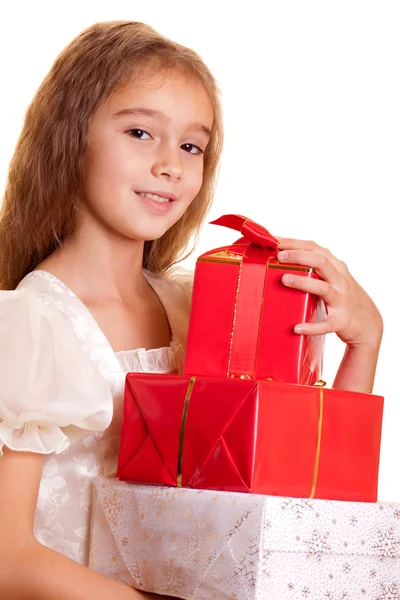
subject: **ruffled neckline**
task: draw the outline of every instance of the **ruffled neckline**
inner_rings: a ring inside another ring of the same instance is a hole
[[[165,374],[174,372],[176,369],[176,357],[171,344],[170,346],[147,350],[144,348],[114,352],[124,372],[141,372]]]
[[[188,321],[188,294],[179,283],[179,278],[173,279],[166,276],[157,276],[145,270],[143,272],[148,282],[159,297],[165,309],[172,333],[170,346],[147,350],[142,348],[126,350],[115,352],[94,317],[86,306],[73,291],[60,279],[48,271],[39,269],[30,273],[22,280],[17,289],[25,288],[37,292],[41,295],[44,302],[52,301],[71,323],[79,338],[79,321],[82,317],[86,319],[91,334],[88,343],[92,358],[105,377],[117,371],[125,372],[133,370],[130,365],[135,365],[139,368],[145,366],[151,372],[156,370],[157,365],[162,367],[163,372],[182,372],[185,352]],[[67,296],[68,302],[64,303]]]

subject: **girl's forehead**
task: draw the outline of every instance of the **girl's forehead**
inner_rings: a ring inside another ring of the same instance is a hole
[[[208,93],[199,80],[192,76],[180,72],[150,73],[146,77],[142,76],[138,80],[133,79],[117,90],[111,95],[107,103],[107,111],[115,113],[137,108],[141,108],[170,113],[195,114],[208,122],[213,120],[213,109],[211,100]]]

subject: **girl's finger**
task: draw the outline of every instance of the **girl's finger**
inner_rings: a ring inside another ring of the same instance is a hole
[[[289,238],[279,237],[281,238],[277,238],[279,242],[279,249],[298,249],[307,250],[315,252],[324,251],[325,249],[321,246],[319,246],[316,242],[309,240],[304,240]]]
[[[279,250],[303,250],[323,255],[327,258],[332,262],[339,272],[343,272],[347,268],[345,264],[339,259],[334,256],[330,250],[319,245],[313,241],[301,240],[289,238],[279,238]]]
[[[294,328],[294,332],[301,335],[313,336],[314,335],[325,335],[336,331],[335,326],[333,319],[327,317],[326,319],[318,323],[305,323],[297,324]]]
[[[292,288],[316,295],[322,299],[328,305],[333,306],[338,303],[340,294],[331,284],[326,281],[304,276],[294,275],[290,273],[284,275],[282,278],[282,283],[287,287]]]
[[[327,256],[307,250],[295,250],[286,250],[278,253],[278,260],[285,265],[285,263],[302,265],[314,268],[317,273],[324,279],[336,287],[340,287],[343,282],[344,277],[337,269],[331,260]]]

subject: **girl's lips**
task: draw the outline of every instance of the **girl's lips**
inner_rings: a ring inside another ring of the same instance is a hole
[[[173,194],[161,191],[148,191],[140,190],[135,192],[135,193],[139,195],[148,194],[159,196],[163,198],[166,198],[172,201],[176,201],[179,199]]]
[[[172,208],[174,202],[171,200],[162,202],[152,199],[141,194],[136,191],[136,195],[146,208],[150,209],[151,212],[155,214],[165,214],[169,212]]]

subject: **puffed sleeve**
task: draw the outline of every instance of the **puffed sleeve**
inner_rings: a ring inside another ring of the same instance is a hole
[[[194,272],[186,269],[180,266],[176,266],[171,268],[168,272],[168,277],[178,285],[182,291],[183,296],[186,303],[190,310],[192,298],[194,278]]]
[[[13,450],[28,451],[44,454],[61,452],[73,442],[91,432],[102,431],[108,427],[112,417],[113,403],[111,390],[95,365],[84,353],[72,328],[63,315],[51,302],[46,302],[36,293],[21,288],[21,290],[0,292],[0,457],[4,445]]]

